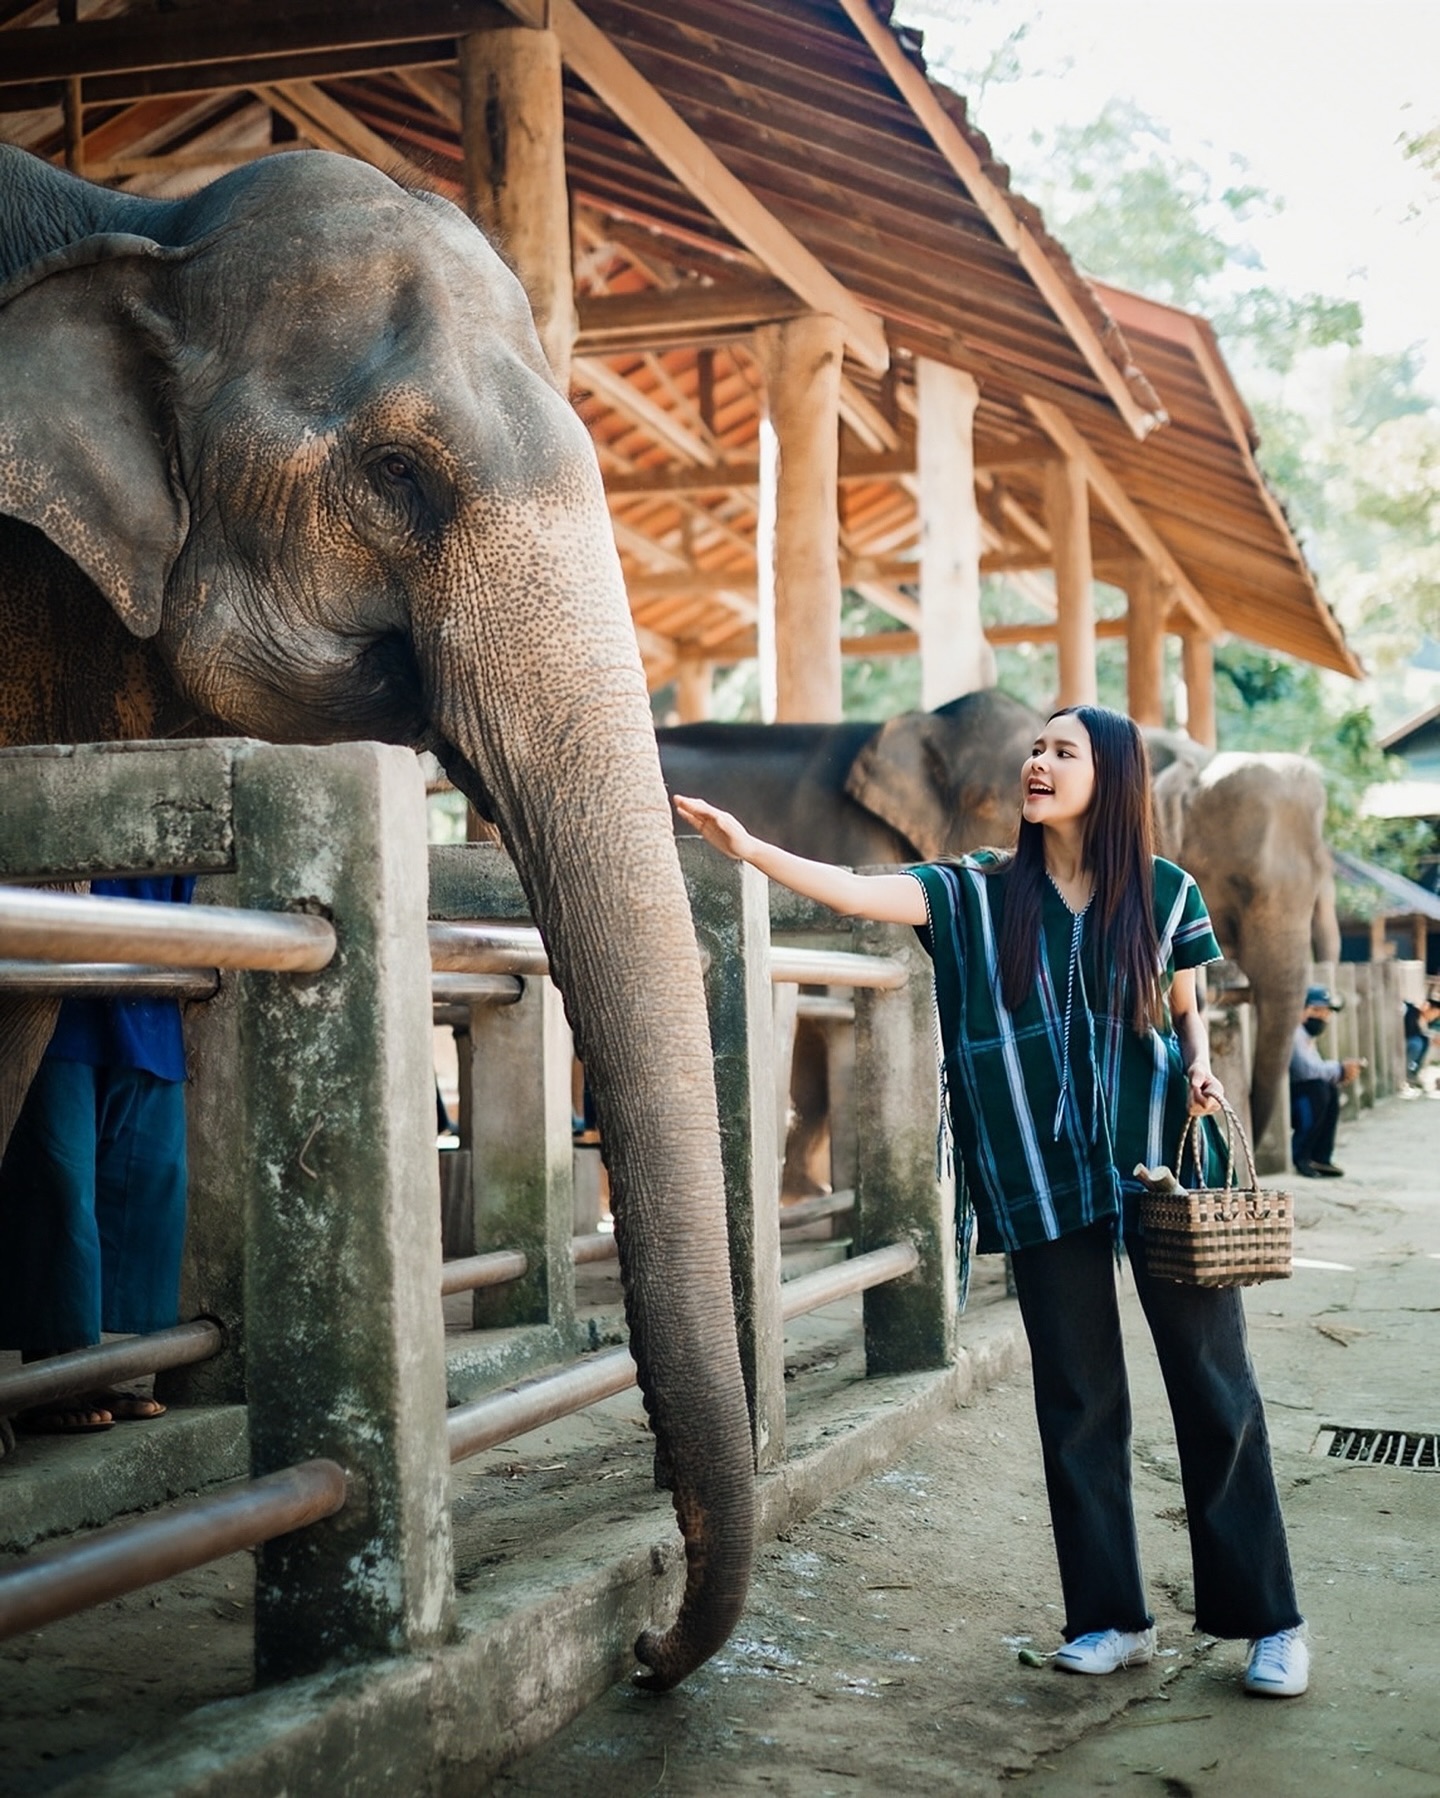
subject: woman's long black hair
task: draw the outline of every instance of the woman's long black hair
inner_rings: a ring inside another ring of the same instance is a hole
[[[1159,945],[1153,909],[1153,829],[1150,763],[1144,739],[1132,719],[1106,707],[1079,705],[1061,708],[1050,717],[1073,716],[1084,726],[1090,740],[1095,768],[1095,792],[1083,822],[1082,863],[1093,875],[1094,944],[1100,964],[1114,969],[1116,1011],[1127,1011],[1137,1035],[1159,1025],[1163,1014],[1159,969]],[[1029,997],[1036,975],[1043,895],[1046,878],[1043,827],[1022,819],[1010,874],[998,949],[1003,1001],[1012,1013]]]

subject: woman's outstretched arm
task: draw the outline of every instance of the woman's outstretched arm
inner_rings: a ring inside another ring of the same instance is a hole
[[[918,881],[907,874],[863,876],[843,867],[802,858],[750,834],[734,817],[703,800],[676,795],[673,802],[678,813],[711,845],[734,859],[750,863],[771,879],[846,916],[862,917],[876,921],[916,925],[926,923],[925,897]]]

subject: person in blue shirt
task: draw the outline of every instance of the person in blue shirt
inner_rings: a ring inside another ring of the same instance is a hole
[[[179,1002],[170,998],[67,999],[0,1166],[0,1343],[32,1361],[98,1343],[103,1333],[143,1333],[176,1324],[186,1213],[185,1055]],[[109,1428],[114,1421],[159,1417],[166,1408],[153,1398],[107,1389],[24,1413],[14,1421],[23,1433],[67,1433]],[[93,894],[187,904],[193,892],[194,877],[152,876],[92,881]]]
[[[1293,1037],[1289,1073],[1292,1138],[1292,1159],[1296,1172],[1304,1178],[1341,1178],[1344,1171],[1332,1162],[1340,1103],[1340,1087],[1355,1079],[1363,1064],[1359,1059],[1329,1059],[1321,1056],[1313,1039],[1323,1034],[1333,1012],[1343,1008],[1343,998],[1321,985],[1308,987],[1304,1007]]]

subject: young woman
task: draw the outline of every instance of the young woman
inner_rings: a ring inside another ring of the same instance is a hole
[[[1218,1112],[1224,1092],[1210,1069],[1206,1029],[1196,998],[1195,968],[1220,955],[1199,890],[1187,873],[1152,853],[1150,774],[1143,737],[1126,716],[1082,705],[1052,715],[1022,768],[1022,819],[1016,848],[874,877],[803,859],[750,835],[736,819],[698,799],[676,797],[676,808],[713,846],[844,915],[915,925],[934,961],[949,1111],[960,1153],[962,1239],[974,1204],[980,1253],[1009,1250],[1032,1361],[1037,1415],[1067,1622],[1055,1665],[1072,1673],[1105,1674],[1152,1659],[1156,1637],[1143,1586],[1131,1495],[1130,1410],[1116,1289],[1116,1250],[1122,1236],[1165,1380],[1176,1429],[1193,1560],[1196,1628],[1215,1636],[1251,1639],[1243,1686],[1259,1696],[1295,1696],[1307,1689],[1308,1659],[1238,1290],[1185,1286],[1148,1275],[1133,1167],[1171,1161],[1187,1115]]]

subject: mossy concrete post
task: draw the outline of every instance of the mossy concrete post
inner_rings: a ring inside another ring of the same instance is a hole
[[[1357,1003],[1357,986],[1354,963],[1334,963],[1333,989],[1343,1001],[1343,1008],[1338,1016],[1338,1053],[1341,1060],[1369,1058],[1369,1047],[1363,1037]],[[1348,1122],[1358,1118],[1363,1100],[1362,1082],[1358,1078],[1341,1086],[1342,1117]]]
[[[750,1407],[757,1468],[783,1462],[785,1434],[784,1337],[780,1308],[779,1171],[768,883],[755,869],[725,859],[697,838],[681,838],[678,844],[700,948],[709,959],[705,977],[726,1196],[732,1280],[741,1363]]]
[[[250,974],[243,977],[240,1028],[245,1134],[234,1151],[248,1171],[246,1313],[252,1467],[257,1476],[315,1456],[335,1458],[352,1476],[352,1500],[340,1516],[263,1545],[257,1555],[255,1646],[257,1675],[263,1682],[302,1674],[334,1661],[433,1647],[451,1627],[454,1581],[448,1489],[429,972],[424,795],[418,764],[408,751],[375,743],[311,749],[256,747],[236,759],[234,794],[237,899],[261,911],[313,911],[333,919],[339,944],[331,965],[311,975]]]
[[[858,951],[900,959],[910,972],[906,985],[896,990],[856,989],[854,1103],[857,1146],[855,1245],[857,1254],[905,1239],[915,1243],[921,1264],[911,1276],[870,1289],[863,1295],[867,1371],[875,1375],[948,1366],[955,1357],[956,1277],[953,1176],[936,1176],[940,1097],[931,963],[911,930],[859,921],[853,944]]]
[[[571,1091],[573,1045],[560,994],[549,977],[525,977],[521,999],[516,1004],[472,1006],[469,1116],[473,1179],[474,1253],[510,1249],[525,1252],[530,1265],[524,1279],[474,1292],[473,1321],[477,1328],[550,1323],[568,1332],[576,1315],[573,1253],[574,1193]]]

